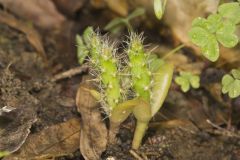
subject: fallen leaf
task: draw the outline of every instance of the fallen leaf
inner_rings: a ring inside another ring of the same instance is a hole
[[[0,71],[0,86],[1,90],[0,99],[0,108],[14,108],[10,111],[6,112],[2,112],[0,116],[0,151],[6,151],[12,153],[18,150],[22,145],[24,143],[30,132],[31,125],[36,121],[36,110],[39,105],[39,101],[32,96],[28,92],[25,88],[25,86],[20,80],[15,78],[13,74],[7,69]]]
[[[87,88],[89,89],[93,88],[91,84],[85,79],[81,85],[80,86],[78,90],[76,98],[76,102],[78,110],[81,114],[82,124],[82,128],[80,138],[80,150],[82,154],[86,160],[100,159],[102,152],[106,149],[108,132],[105,124],[102,117],[99,109],[100,107],[99,105],[89,92],[85,89],[83,88]]]
[[[127,16],[128,12],[128,5],[126,0],[106,0],[107,6],[112,10],[118,14],[122,16]]]
[[[75,13],[82,8],[86,0],[52,0],[60,11],[61,11],[65,14],[69,16],[74,16]]]
[[[165,122],[160,122],[150,123],[149,126],[151,128],[167,129],[172,128],[178,128],[176,127],[191,131],[192,132],[197,132],[198,130],[198,129],[192,122],[188,120],[178,119],[172,119],[174,120],[163,121]]]
[[[37,53],[39,53],[40,57],[46,62],[47,62],[47,58],[45,52],[41,39],[41,38],[37,31],[33,28],[27,25],[23,22],[18,20],[14,17],[6,12],[0,11],[0,23],[3,23],[8,25],[13,28],[22,32],[25,34],[30,44],[36,49]]]
[[[37,26],[43,29],[51,29],[55,28],[60,27],[63,22],[65,21],[65,17],[60,13],[59,13],[54,4],[51,0],[26,0],[22,1],[10,0],[0,0],[0,2],[4,8],[5,8],[11,11],[11,12],[24,19],[32,22]]]
[[[79,147],[79,139],[80,125],[80,121],[78,118],[75,118],[71,119],[66,122],[55,125],[45,129],[38,133],[30,135],[27,139],[25,143],[21,148],[19,151],[4,158],[4,160],[13,160],[11,159],[18,160],[39,159],[45,159],[54,158],[60,156],[68,155],[72,153],[78,149]]]

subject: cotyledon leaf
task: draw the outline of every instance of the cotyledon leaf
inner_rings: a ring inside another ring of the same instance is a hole
[[[173,73],[174,68],[173,64],[167,63],[166,63],[160,67],[154,74],[153,72],[153,86],[151,90],[151,111],[153,117],[158,111],[161,107],[166,97],[171,84]]]

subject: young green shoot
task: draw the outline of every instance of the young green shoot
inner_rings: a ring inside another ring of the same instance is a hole
[[[184,92],[185,92],[189,91],[190,87],[194,88],[195,89],[199,88],[200,84],[200,77],[198,75],[194,75],[190,72],[180,72],[180,76],[178,76],[175,78],[175,82],[179,85],[181,86],[181,90]]]
[[[118,32],[125,26],[129,29],[127,30],[133,31],[133,28],[130,22],[133,19],[137,17],[141,16],[145,14],[145,9],[143,8],[136,8],[133,12],[126,17],[123,17],[125,18],[119,17],[115,18],[107,24],[104,28],[104,30],[109,31],[114,34],[120,33]]]
[[[225,47],[230,48],[235,47],[239,41],[238,37],[235,33],[236,29],[236,25],[239,24],[240,20],[240,6],[238,2],[234,2],[230,3],[226,3],[219,6],[218,11],[216,14],[212,14],[207,17],[207,19],[203,18],[196,18],[192,23],[192,27],[189,33],[189,36],[192,42],[201,48],[202,54],[209,60],[213,62],[217,61],[219,57],[219,43]]]
[[[107,41],[92,30],[92,28],[88,28],[84,33],[83,37],[77,36],[78,50],[78,58],[81,65],[85,57],[89,57],[90,65],[92,69],[97,74],[93,74],[98,81],[98,91],[94,90],[86,89],[101,103],[109,117],[110,121],[110,127],[109,136],[110,142],[119,125],[132,113],[137,121],[132,147],[134,149],[138,149],[141,143],[143,137],[148,127],[148,124],[150,120],[157,112],[161,107],[167,95],[172,80],[173,70],[174,69],[173,65],[163,61],[155,55],[149,55],[145,50],[143,44],[142,36],[135,33],[131,33],[127,48],[128,63],[123,68],[122,64],[116,55],[116,49]],[[126,97],[128,92],[134,92],[134,96]],[[124,85],[126,80],[130,85]]]
[[[154,0],[154,11],[157,18],[157,19],[161,20],[163,16],[165,9],[167,1],[168,0]]]
[[[240,70],[238,69],[232,69],[231,72],[231,74],[226,74],[222,79],[222,93],[224,94],[228,93],[228,96],[231,98],[235,98],[239,96],[240,94]]]

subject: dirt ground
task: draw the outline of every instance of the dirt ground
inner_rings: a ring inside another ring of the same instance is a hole
[[[68,160],[80,160],[84,159],[79,148],[81,127],[82,129],[81,119],[83,116],[78,112],[75,100],[78,89],[83,77],[88,74],[88,70],[84,69],[77,74],[71,77],[55,78],[60,74],[70,69],[79,67],[76,56],[75,37],[76,33],[82,33],[83,29],[90,24],[102,28],[112,17],[107,15],[113,11],[95,10],[89,6],[77,12],[74,18],[62,27],[57,33],[44,31],[38,28],[37,31],[42,37],[42,43],[47,59],[38,52],[39,44],[34,46],[30,39],[39,40],[34,36],[27,37],[26,33],[31,31],[22,32],[8,24],[0,22],[0,107],[5,106],[15,106],[14,110],[8,113],[3,113],[0,117],[0,149],[7,149],[13,153],[3,159],[5,160],[18,159],[45,159]],[[148,131],[144,138],[143,143],[138,151],[131,150],[131,143],[133,136],[135,120],[132,115],[122,124],[118,134],[116,144],[108,145],[106,149],[101,155],[101,159],[132,160],[136,159],[151,160],[240,160],[240,152],[239,114],[239,98],[230,103],[232,106],[232,113],[219,98],[215,93],[217,86],[215,82],[219,81],[224,72],[223,68],[219,68],[215,69],[205,61],[200,60],[191,48],[183,48],[179,56],[171,61],[177,61],[179,57],[184,59],[189,59],[197,65],[199,61],[203,62],[203,71],[201,75],[201,83],[203,87],[197,90],[192,90],[186,94],[182,93],[177,86],[173,84],[166,101],[161,111],[150,123]],[[142,20],[136,20],[134,27],[145,32],[146,39],[146,43],[160,44],[159,50],[167,50],[178,43],[171,31],[165,24],[157,24],[165,31],[159,33],[158,28],[154,27],[155,21],[150,25],[151,31],[147,22],[143,24]],[[230,114],[232,122],[229,129],[228,122]],[[122,36],[109,36],[113,39],[117,39]],[[127,34],[127,28],[121,34]],[[162,36],[155,37],[156,33]],[[93,133],[98,131],[91,130]],[[103,33],[107,32],[100,30]]]

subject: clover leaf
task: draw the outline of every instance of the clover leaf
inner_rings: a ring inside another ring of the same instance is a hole
[[[194,19],[192,23],[192,27],[198,27],[205,28],[206,30],[207,26],[207,20],[204,18],[198,17]]]
[[[218,11],[221,16],[231,21],[235,24],[238,24],[240,21],[240,7],[239,2],[233,2],[231,3],[226,3],[219,6]]]
[[[193,88],[199,88],[200,84],[200,82],[199,84],[200,80],[199,76],[195,75],[191,74],[193,73],[187,72],[180,72],[180,76],[176,77],[175,80],[176,83],[181,86],[181,90],[184,92],[186,92],[190,89],[190,85]]]
[[[189,33],[189,36],[192,42],[198,46],[199,46],[204,56],[211,61],[214,62],[218,59],[219,55],[219,47],[218,42],[222,44],[224,47],[231,48],[235,46],[236,46],[239,41],[239,38],[235,34],[236,28],[236,24],[240,22],[240,7],[238,2],[234,2],[232,3],[228,3],[221,5],[218,9],[218,13],[209,15],[207,19],[199,17],[193,20],[192,25],[192,27]]]
[[[240,79],[240,70],[238,69],[232,69],[231,73],[235,79]]]
[[[224,47],[231,48],[237,45],[238,41],[239,41],[237,35],[234,34],[235,30],[236,30],[236,26],[230,21],[226,21],[216,33],[216,37],[217,39]]]
[[[226,74],[222,79],[222,93],[224,94],[228,93],[229,97],[231,98],[235,98],[239,96],[240,94],[240,70],[234,69],[231,72],[231,74]]]
[[[191,37],[192,42],[200,47],[202,51],[204,56],[208,59],[213,62],[217,60],[219,56],[219,47],[216,39],[215,36],[205,29],[200,27],[193,27],[189,33],[190,39]]]
[[[222,24],[222,17],[218,14],[212,14],[208,16],[207,21],[207,26],[206,26],[208,31],[212,33],[215,33],[219,28]]]

